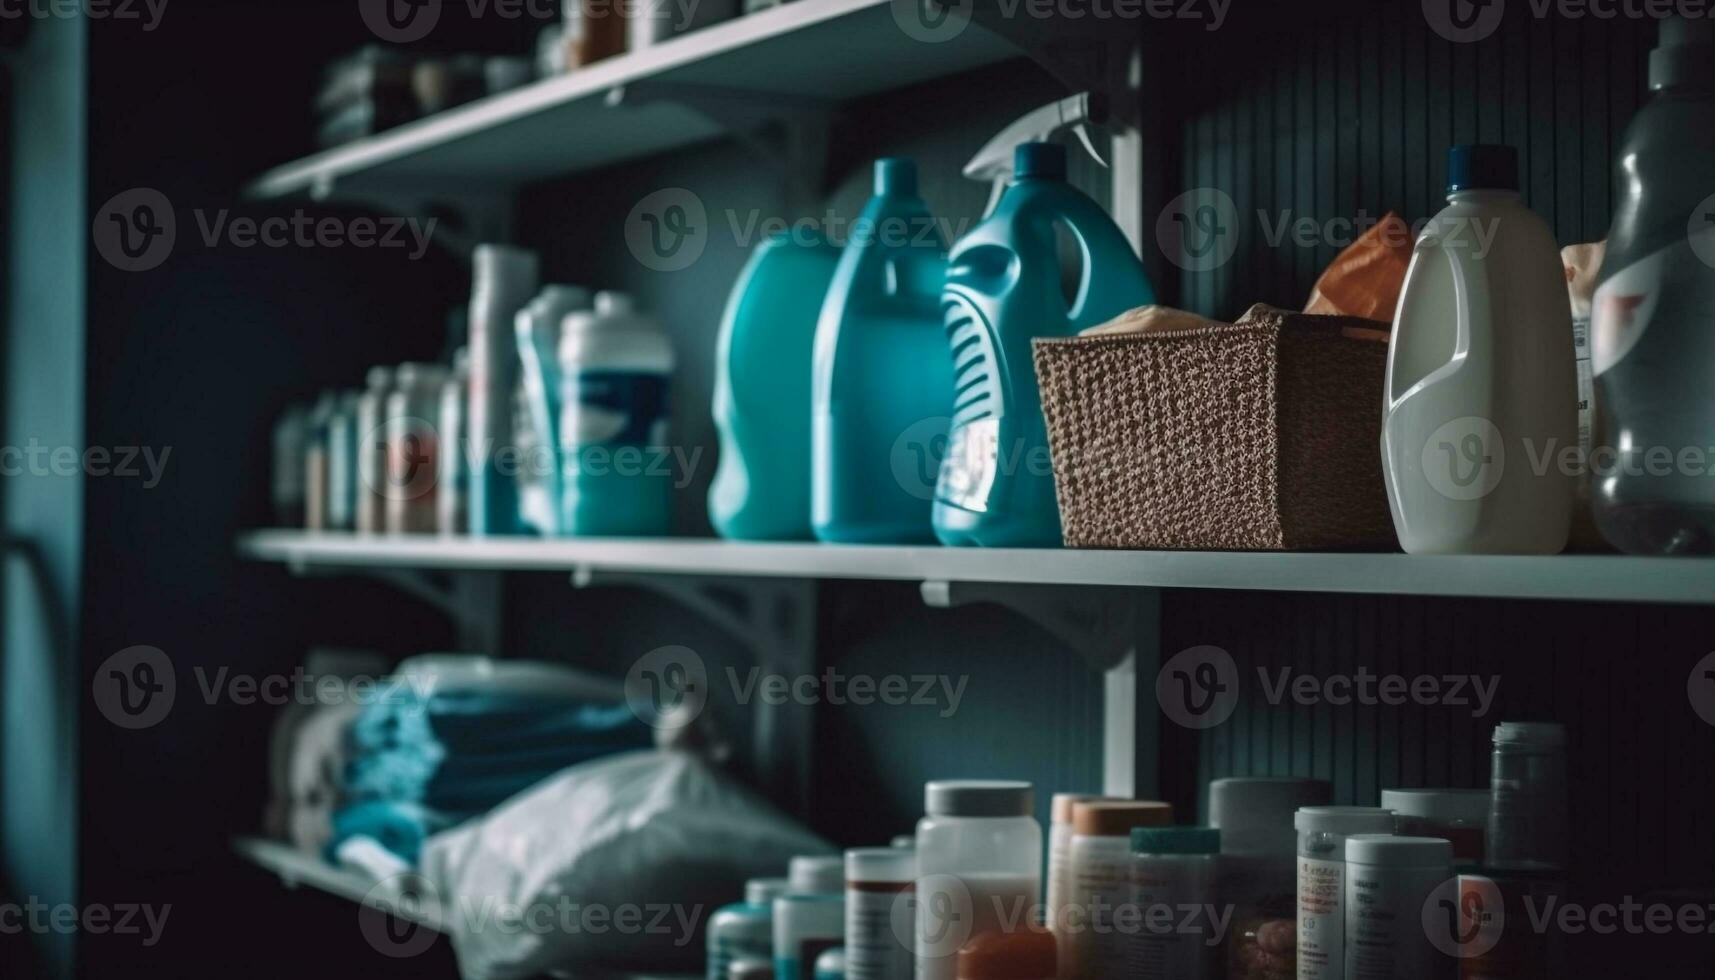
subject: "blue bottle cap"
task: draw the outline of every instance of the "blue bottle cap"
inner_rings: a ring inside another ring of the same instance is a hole
[[[875,194],[879,196],[891,195],[896,196],[915,196],[917,192],[917,172],[915,164],[911,158],[894,157],[878,159],[875,165]]]
[[[1477,144],[1452,146],[1448,155],[1448,193],[1471,190],[1519,190],[1519,161],[1517,148],[1503,145]]]
[[[1016,178],[1065,179],[1067,171],[1067,161],[1066,150],[1061,144],[1033,142],[1021,144],[1015,148],[1014,173]]]

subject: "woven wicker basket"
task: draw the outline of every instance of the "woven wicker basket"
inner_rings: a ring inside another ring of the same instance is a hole
[[[1049,432],[1065,543],[1069,547],[1160,549],[1298,550],[1397,547],[1380,467],[1380,424],[1387,349],[1372,321],[1288,313],[1258,304],[1236,323],[1169,331],[1034,341],[1035,362]]]

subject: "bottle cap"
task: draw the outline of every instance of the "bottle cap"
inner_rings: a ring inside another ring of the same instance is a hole
[[[1391,834],[1394,828],[1394,815],[1392,811],[1375,807],[1337,806],[1301,807],[1294,815],[1294,828],[1300,832],[1325,833],[1346,836],[1370,834]]]
[[[1051,812],[1051,823],[1056,824],[1072,824],[1074,806],[1079,803],[1094,802],[1113,799],[1099,794],[1067,793],[1056,793],[1052,795]]]
[[[750,904],[761,905],[771,905],[773,899],[789,892],[789,883],[787,878],[760,878],[747,881],[745,889],[745,901]]]
[[[890,195],[908,197],[916,196],[918,187],[916,165],[912,159],[901,157],[877,159],[875,166],[875,176],[874,193],[879,196]]]
[[[1689,87],[1704,88],[1715,87],[1715,26],[1715,22],[1705,18],[1694,19],[1678,16],[1661,21],[1657,45],[1651,52],[1649,62],[1649,86],[1652,91],[1670,87]]]
[[[1397,816],[1425,819],[1441,824],[1464,824],[1481,826],[1486,822],[1491,801],[1490,790],[1439,788],[1418,788],[1414,789],[1386,789],[1381,792],[1382,808],[1393,810]]]
[[[1074,833],[1081,836],[1116,837],[1128,838],[1136,827],[1162,827],[1172,824],[1173,812],[1170,804],[1157,801],[1100,801],[1075,804],[1073,822]]]
[[[845,852],[845,878],[848,883],[861,882],[901,883],[914,881],[917,874],[917,860],[915,851],[889,847],[852,849]]]
[[[1064,146],[1054,143],[1032,142],[1018,145],[1014,152],[1014,175],[1016,179],[1028,178],[1065,179],[1067,171],[1067,155]]]
[[[1221,832],[1217,828],[1188,826],[1184,827],[1138,827],[1131,831],[1131,852],[1138,854],[1171,855],[1211,855],[1220,853]]]
[[[844,873],[845,866],[843,856],[797,856],[790,859],[788,876],[790,891],[796,894],[822,894],[843,893],[845,880]]]
[[[617,291],[601,291],[594,296],[594,312],[599,317],[606,317],[631,313],[635,311],[635,304],[632,296],[628,293]]]
[[[1549,747],[1566,745],[1567,731],[1565,725],[1549,722],[1501,722],[1494,731],[1492,739],[1494,744],[1528,744]]]
[[[1448,194],[1472,190],[1495,190],[1516,191],[1520,188],[1518,151],[1512,146],[1488,144],[1471,144],[1450,147],[1448,155]]]
[[[1057,976],[1057,945],[1054,935],[1038,926],[1033,925],[1019,930],[980,933],[965,944],[957,954],[957,980],[1040,980]]]
[[[1031,783],[1020,781],[980,780],[930,781],[926,786],[926,812],[932,816],[969,817],[1009,817],[1028,816],[1034,811],[1034,792]]]
[[[1441,838],[1374,835],[1365,834],[1347,837],[1344,856],[1348,863],[1389,867],[1412,868],[1436,868],[1447,867],[1450,871],[1453,859],[1453,848],[1451,842]]]
[[[370,390],[379,391],[384,390],[390,387],[394,378],[394,371],[391,367],[379,366],[370,368],[366,375],[367,386]]]

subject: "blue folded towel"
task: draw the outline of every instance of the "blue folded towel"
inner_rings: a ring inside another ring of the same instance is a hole
[[[414,865],[419,857],[423,844],[429,836],[456,825],[474,814],[448,814],[412,803],[384,801],[373,801],[349,806],[335,813],[333,817],[333,836],[327,847],[327,860],[337,862],[335,854],[339,845],[352,837],[365,836],[373,838],[386,849]]]

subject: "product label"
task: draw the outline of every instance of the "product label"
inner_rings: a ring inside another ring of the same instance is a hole
[[[861,888],[848,888],[846,895],[846,968],[848,980],[912,980],[914,972],[914,953],[906,941],[914,930],[916,912],[912,883],[903,883],[896,886],[865,885]]]
[[[1440,980],[1453,968],[1450,959],[1433,945],[1423,922],[1426,905],[1442,903],[1433,894],[1443,888],[1446,902],[1457,900],[1457,879],[1450,876],[1450,869],[1373,869],[1354,866],[1347,868],[1348,884],[1345,895],[1345,980]]]
[[[611,446],[629,445],[646,446],[664,444],[666,432],[668,379],[666,375],[655,373],[611,371],[587,371],[567,376],[563,390],[562,445],[568,447]]]
[[[1073,908],[1068,912],[1066,932],[1060,941],[1070,943],[1074,975],[1084,977],[1120,977],[1124,975],[1129,943],[1116,928],[1116,914],[1131,902],[1129,870],[1125,862],[1104,860],[1087,855],[1079,856],[1074,851]]]
[[[1341,980],[1344,976],[1344,862],[1299,858],[1297,877],[1297,980]]]
[[[937,494],[942,501],[969,511],[987,512],[996,476],[999,444],[999,418],[988,418],[969,423],[953,430],[948,448],[942,462]]]
[[[1619,271],[1602,283],[1593,297],[1590,333],[1593,374],[1598,377],[1622,360],[1641,339],[1659,307],[1662,285],[1674,253],[1684,246],[1669,246]],[[1715,236],[1715,229],[1701,234]]]
[[[1138,866],[1134,871],[1133,898],[1139,926],[1129,938],[1124,972],[1113,974],[1139,980],[1208,980],[1216,975],[1221,951],[1214,923],[1201,919],[1187,923],[1186,909],[1206,907],[1210,897],[1207,881],[1197,881],[1175,862],[1159,862],[1150,867]]]

